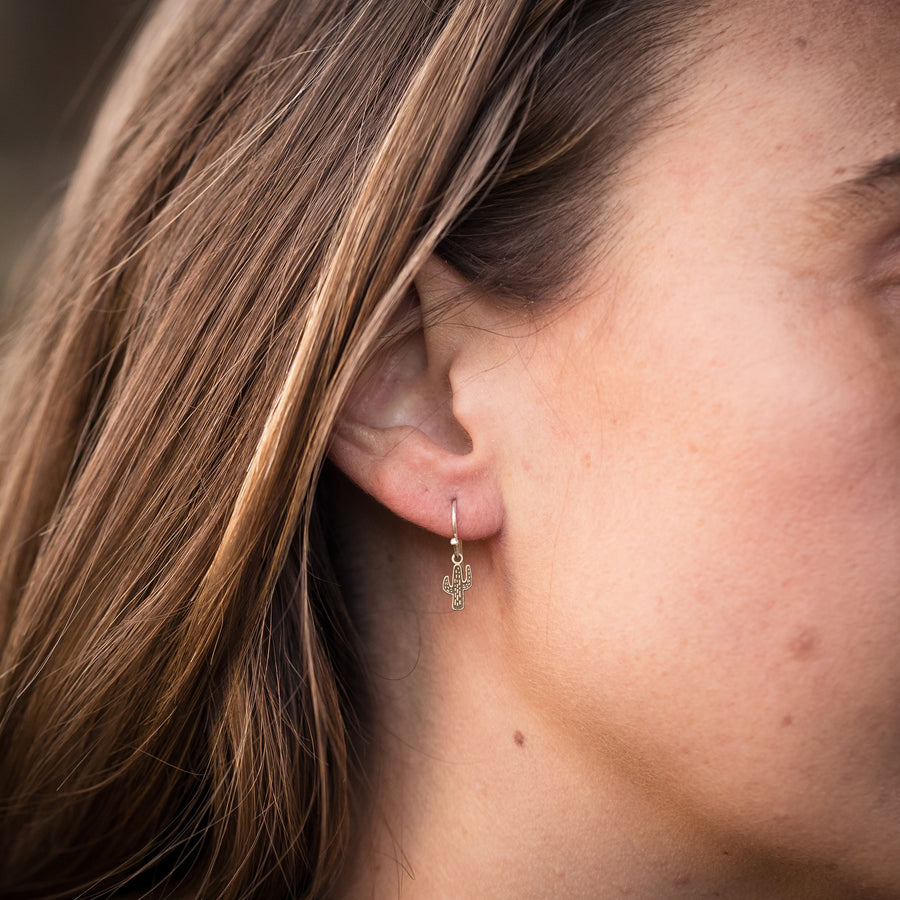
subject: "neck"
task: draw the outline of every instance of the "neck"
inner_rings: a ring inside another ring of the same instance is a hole
[[[736,840],[713,839],[711,831],[677,813],[665,797],[651,789],[619,751],[587,745],[576,723],[560,721],[559,713],[531,695],[527,668],[512,653],[503,611],[509,600],[487,547],[466,544],[466,561],[472,564],[474,585],[463,612],[453,612],[440,580],[450,569],[450,543],[442,550],[440,539],[401,524],[361,517],[355,545],[372,564],[365,565],[365,610],[358,608],[374,689],[373,734],[366,766],[369,788],[355,813],[350,856],[334,897],[342,900],[403,898],[520,897],[588,898],[721,896],[730,898],[850,896],[785,866],[752,854]],[[390,568],[383,562],[385,541],[391,541]]]

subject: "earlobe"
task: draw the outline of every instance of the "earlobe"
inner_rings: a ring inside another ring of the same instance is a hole
[[[415,283],[402,315],[417,324],[408,336],[391,344],[361,375],[341,413],[331,443],[329,458],[355,483],[398,516],[435,533],[449,537],[451,502],[458,502],[461,540],[480,540],[498,532],[502,519],[502,504],[486,443],[473,434],[455,417],[451,372],[455,355],[452,337],[438,333],[439,326],[432,313],[454,287],[444,264],[435,259],[426,264]],[[456,326],[452,332],[461,340],[463,331]]]

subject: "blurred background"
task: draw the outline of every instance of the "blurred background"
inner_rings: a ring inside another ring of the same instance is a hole
[[[42,221],[61,196],[104,91],[131,38],[150,5],[150,0],[0,0],[0,328],[14,316],[16,287]]]

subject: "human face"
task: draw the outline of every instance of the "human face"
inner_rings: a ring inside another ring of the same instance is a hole
[[[634,154],[620,182],[621,238],[590,270],[580,301],[554,311],[504,366],[484,375],[517,414],[498,423],[506,514],[503,557],[510,588],[503,648],[527,675],[525,693],[587,766],[602,766],[643,785],[686,822],[762,852],[888,891],[900,892],[900,168],[863,178],[873,163],[900,153],[900,4],[875,0],[738,3],[716,21],[709,52],[692,69],[682,109]]]

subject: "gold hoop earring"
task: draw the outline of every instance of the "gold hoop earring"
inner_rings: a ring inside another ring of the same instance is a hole
[[[450,542],[453,551],[451,557],[452,567],[452,577],[445,575],[443,579],[443,591],[452,597],[451,609],[455,611],[463,610],[465,603],[465,591],[471,589],[472,584],[471,567],[466,563],[464,578],[462,567],[463,562],[462,545],[458,537],[457,524],[457,504],[455,498],[451,505],[451,521],[453,537]]]

